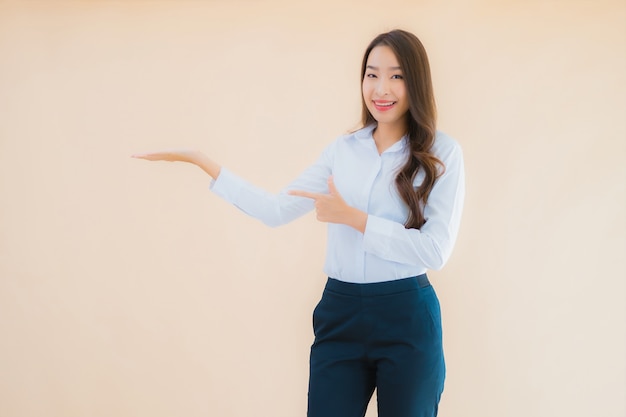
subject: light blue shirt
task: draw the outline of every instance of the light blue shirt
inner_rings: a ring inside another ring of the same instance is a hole
[[[445,172],[437,180],[423,209],[426,222],[420,229],[405,229],[404,224],[408,216],[408,208],[397,192],[395,180],[398,171],[408,158],[408,146],[404,137],[379,155],[372,135],[373,125],[338,138],[325,149],[319,159],[278,194],[271,194],[251,184],[223,167],[216,181],[211,182],[211,190],[246,213],[273,227],[287,223],[314,209],[314,203],[311,199],[287,195],[288,190],[301,190],[319,193],[328,193],[327,178],[332,175],[337,189],[348,205],[369,213],[364,234],[344,224],[328,224],[327,251],[324,272],[329,276],[346,282],[363,283],[388,281],[420,275],[430,269],[441,269],[450,256],[458,233],[464,198],[464,168],[462,150],[455,140],[441,132],[437,132],[432,152],[445,164]],[[419,172],[413,185],[419,185],[424,179]]]

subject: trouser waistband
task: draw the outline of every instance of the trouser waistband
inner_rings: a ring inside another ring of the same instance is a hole
[[[331,277],[329,277],[325,288],[331,291],[347,295],[358,296],[371,296],[386,295],[413,290],[431,285],[426,274],[397,280],[371,283],[353,283],[341,281]]]

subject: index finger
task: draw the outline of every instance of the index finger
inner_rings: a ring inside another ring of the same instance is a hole
[[[322,194],[316,193],[300,190],[291,190],[287,192],[290,195],[308,198],[316,200],[317,199],[322,196]]]
[[[149,160],[153,161],[158,160],[162,160],[166,159],[169,155],[168,153],[164,152],[147,152],[143,153],[136,153],[130,156],[133,158]]]
[[[133,158],[142,158],[142,159],[147,157],[147,156],[151,154],[150,152],[145,152],[141,153],[135,153],[130,156]]]

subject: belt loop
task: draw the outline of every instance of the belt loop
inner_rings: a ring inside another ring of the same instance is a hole
[[[431,285],[426,274],[422,274],[422,275],[417,276],[418,284],[420,288],[422,288],[427,287]]]

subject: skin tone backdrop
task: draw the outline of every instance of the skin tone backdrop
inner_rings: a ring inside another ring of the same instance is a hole
[[[312,310],[323,288],[324,227],[312,214],[284,228],[268,229],[209,193],[207,174],[187,164],[148,164],[128,158],[135,152],[185,147],[201,150],[227,168],[274,192],[316,159],[322,149],[338,135],[356,126],[360,117],[360,61],[366,44],[378,33],[399,27],[418,34],[429,54],[440,117],[439,128],[457,139],[464,149],[468,193],[456,251],[443,270],[429,274],[441,300],[448,375],[440,409],[440,416],[521,417],[586,416],[621,417],[626,413],[625,302],[626,123],[626,5],[620,1],[389,1],[250,2],[218,1],[38,2],[0,1],[0,415],[13,417],[48,416],[301,416],[305,411]]]

